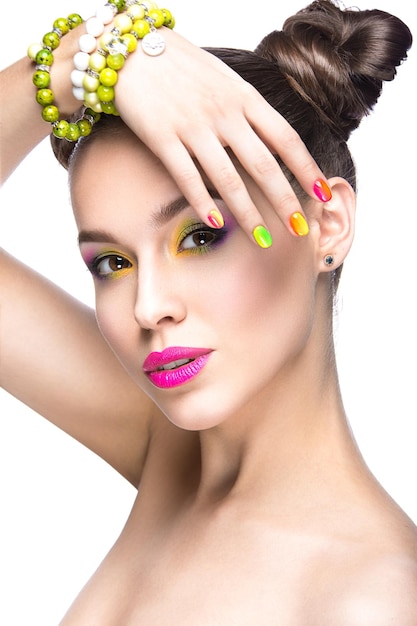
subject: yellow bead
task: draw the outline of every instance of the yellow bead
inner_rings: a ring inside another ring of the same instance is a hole
[[[100,37],[98,41],[99,45],[99,48],[106,50],[109,43],[114,40],[114,36],[112,33],[108,32],[106,33],[105,33]]]
[[[84,75],[83,84],[84,89],[88,92],[96,92],[98,87],[99,87],[100,83],[99,79],[95,77],[88,74]]]
[[[129,34],[123,34],[121,38],[124,42],[126,46],[128,54],[136,50],[137,46],[137,41],[133,34],[127,33]]]
[[[139,19],[143,19],[145,16],[145,9],[141,6],[137,4],[130,6],[127,14],[135,21]]]
[[[125,61],[125,57],[120,53],[116,53],[118,54],[109,54],[107,58],[107,67],[113,70],[118,71],[124,66]]]
[[[141,39],[147,34],[150,32],[150,26],[148,22],[144,20],[137,20],[133,25],[132,30],[140,40]]]
[[[131,29],[133,25],[133,23],[131,19],[124,13],[116,16],[114,20],[114,27],[118,29],[121,34],[128,33]]]
[[[42,45],[38,43],[33,43],[28,47],[27,54],[30,59],[35,62],[37,54],[42,50]]]
[[[101,71],[99,75],[99,79],[101,84],[104,86],[109,87],[113,87],[116,83],[118,79],[118,75],[116,71],[115,70],[108,67],[107,67]]]
[[[106,61],[105,57],[101,54],[97,52],[90,54],[89,61],[89,67],[94,71],[98,73],[103,70],[106,66]]]
[[[162,8],[162,12],[164,16],[164,25],[168,27],[172,28],[171,24],[174,22],[174,18],[172,14],[169,10],[164,8],[163,10]]]
[[[115,96],[115,92],[113,87],[102,86],[101,84],[97,90],[97,95],[101,103],[109,103],[113,101]]]
[[[101,106],[97,111],[96,107],[100,104],[99,99],[97,95],[97,92],[85,92],[84,97],[84,102],[85,106],[92,108],[93,110],[97,112],[101,112]]]
[[[150,0],[142,0],[141,3],[147,10],[148,12],[153,9],[157,9],[158,8],[155,2],[154,2]]]
[[[155,29],[156,28],[160,28],[164,23],[164,15],[162,11],[158,9],[153,9],[149,11],[149,17],[153,20]]]

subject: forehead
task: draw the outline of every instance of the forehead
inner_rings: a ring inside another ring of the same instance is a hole
[[[123,127],[115,133],[103,133],[88,140],[79,149],[70,172],[70,188],[72,204],[77,222],[88,220],[105,219],[116,216],[126,218],[126,210],[133,210],[137,214],[140,207],[140,213],[152,211],[179,194],[178,188],[159,159],[128,129]]]

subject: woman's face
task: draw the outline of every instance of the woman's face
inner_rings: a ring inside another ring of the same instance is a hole
[[[83,258],[94,275],[97,318],[102,333],[130,375],[176,425],[193,431],[215,426],[261,399],[262,395],[285,384],[306,347],[312,329],[316,278],[309,240],[289,235],[254,183],[247,180],[250,191],[273,235],[274,245],[265,251],[250,241],[220,199],[216,201],[225,219],[225,227],[217,231],[202,224],[160,162],[127,130],[117,137],[99,137],[89,145],[76,163],[71,182],[74,211],[80,233],[80,247]]]

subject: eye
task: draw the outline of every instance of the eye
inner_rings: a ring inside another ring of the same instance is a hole
[[[226,229],[213,229],[203,224],[193,224],[184,229],[179,238],[178,252],[182,252],[187,251],[197,253],[206,252],[221,242],[227,234]]]
[[[212,244],[216,239],[214,232],[203,230],[198,230],[188,235],[182,240],[181,245],[182,250],[205,246]]]
[[[122,256],[114,254],[108,254],[96,258],[91,265],[90,270],[95,277],[103,279],[116,277],[117,274],[132,267],[132,263],[129,260]]]

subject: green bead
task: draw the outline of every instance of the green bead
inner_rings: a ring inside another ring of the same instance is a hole
[[[99,75],[99,79],[101,84],[106,87],[112,87],[116,84],[118,79],[118,75],[117,72],[109,67],[107,67],[101,71]]]
[[[90,108],[86,108],[84,112],[84,115],[86,115],[90,116],[93,120],[94,123],[98,122],[100,119],[100,113],[98,113],[92,109]]]
[[[77,123],[80,133],[81,136],[88,136],[92,131],[92,124],[89,120],[85,119],[80,119]]]
[[[164,16],[163,12],[159,9],[153,9],[149,11],[149,17],[153,20],[155,29],[156,28],[160,28],[164,23]]]
[[[71,30],[83,23],[83,19],[80,15],[76,13],[73,13],[68,16],[69,29],[70,28]]]
[[[121,38],[126,47],[127,53],[131,53],[136,50],[137,46],[137,41],[136,37],[132,34],[131,33],[127,33],[123,35],[122,34]],[[123,56],[124,60],[126,59]],[[117,68],[112,68],[115,69]]]
[[[174,18],[171,12],[167,9],[161,9],[164,16],[164,25],[170,28],[172,28],[171,23],[175,22],[174,21]]]
[[[113,4],[117,9],[119,13],[120,12],[125,8],[125,0],[109,0],[109,4]]]
[[[69,141],[71,141],[75,142],[79,139],[81,135],[80,130],[77,124],[75,123],[69,123],[67,133],[65,138]]]
[[[54,58],[52,52],[43,48],[44,49],[40,50],[36,56],[35,62],[38,65],[52,66]]]
[[[150,32],[150,26],[148,22],[140,19],[136,21],[133,25],[132,30],[131,32],[135,34],[139,39],[142,39],[147,34]]]
[[[50,75],[48,71],[42,70],[37,70],[33,75],[32,80],[33,84],[38,88],[40,89],[49,87],[50,83]]]
[[[114,115],[116,114],[116,110],[113,102],[103,102],[102,101],[101,106],[103,113],[105,113],[109,115]]]
[[[107,65],[109,69],[116,71],[120,70],[123,66],[125,62],[125,58],[122,53],[117,53],[115,54],[109,54],[107,58]],[[101,79],[101,73],[100,75],[100,81]],[[117,74],[116,76],[116,82],[117,80]]]
[[[97,90],[97,95],[100,101],[100,102],[105,103],[111,102],[114,100],[115,94],[114,88],[102,85],[101,84]]]
[[[70,26],[67,18],[58,18],[54,21],[53,26],[53,28],[58,30],[64,35],[68,33],[70,29]]]
[[[54,105],[48,105],[43,108],[42,112],[42,116],[44,120],[51,123],[56,122],[59,118],[59,113],[58,108]]]
[[[59,46],[60,42],[60,38],[56,32],[48,32],[43,38],[43,42],[45,46],[54,50]]]
[[[53,103],[54,99],[54,95],[51,89],[44,88],[38,90],[36,95],[36,99],[39,104],[43,106],[48,105]]]
[[[69,123],[65,120],[60,120],[54,124],[52,132],[54,136],[61,139],[66,137],[68,131]]]

